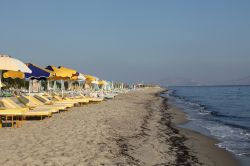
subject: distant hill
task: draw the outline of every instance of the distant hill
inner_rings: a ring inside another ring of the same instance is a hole
[[[158,81],[160,82],[160,85],[167,86],[197,86],[204,85],[208,85],[207,82],[194,80],[182,79],[166,79]]]
[[[244,77],[237,79],[232,80],[227,83],[230,83],[234,85],[250,85],[250,76],[245,76],[247,77]]]
[[[160,85],[165,86],[198,86],[215,85],[250,85],[250,76],[245,76],[247,77],[244,77],[227,81],[219,82],[202,81],[198,80],[180,79],[163,79],[159,81]]]

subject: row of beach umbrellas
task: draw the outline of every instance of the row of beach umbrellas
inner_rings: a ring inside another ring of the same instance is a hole
[[[4,85],[2,82],[2,74],[4,78],[16,78],[34,80],[34,79],[39,80],[45,80],[52,81],[56,81],[60,80],[62,84],[65,81],[84,81],[88,84],[108,85],[108,82],[104,80],[101,80],[95,76],[83,74],[73,69],[62,66],[57,67],[55,66],[51,66],[51,65],[44,68],[31,63],[26,63],[26,64],[19,60],[10,56],[6,55],[1,55],[0,53],[0,92],[1,94],[1,89]],[[3,74],[2,73],[3,71],[7,71]]]

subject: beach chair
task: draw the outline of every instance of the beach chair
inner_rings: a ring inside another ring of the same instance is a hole
[[[18,127],[21,125],[22,125],[23,120],[25,119],[24,116],[25,116],[24,114],[27,110],[28,109],[20,108],[15,109],[17,108],[12,109],[14,108],[6,108],[3,102],[0,99],[0,128],[4,127],[3,126],[3,124],[11,124],[11,127],[14,127],[15,123],[17,128]],[[21,123],[19,123],[20,121]]]
[[[0,115],[1,119],[0,126],[1,128],[3,123],[11,123],[11,125],[13,128],[15,123],[17,127],[21,126],[27,117],[38,117],[41,119],[45,118],[43,117],[48,117],[52,116],[52,112],[47,110],[37,109],[32,110],[26,107],[23,107],[19,105],[13,101],[9,98],[2,98],[4,99],[0,100],[3,106],[2,108],[1,106]]]
[[[58,101],[65,101],[70,102],[68,101],[73,102],[71,101],[77,102],[81,104],[85,104],[90,102],[89,101],[87,98],[81,98],[80,96],[68,97],[66,96],[62,97],[64,98],[60,97],[60,95],[55,92],[53,92],[53,96],[55,100],[56,99]]]
[[[85,98],[89,100],[89,102],[100,102],[104,100],[103,98],[91,97],[87,97],[82,94],[80,94],[80,96]]]
[[[49,96],[38,95],[34,95],[35,99],[36,98],[45,104],[49,105],[64,106],[68,108],[70,108],[74,106],[74,103],[71,102],[71,103],[56,101],[52,101],[51,99],[52,97],[49,98]]]
[[[77,104],[86,103],[86,101],[84,100],[71,99],[65,98],[61,98],[61,97],[57,95],[53,95],[53,99],[56,101],[67,103],[73,103]]]
[[[10,123],[12,128],[16,125],[18,128],[21,124],[22,126],[23,119],[24,121],[24,117],[25,115],[24,114],[26,110],[27,109],[13,109],[3,108],[5,109],[0,109],[0,128],[4,127],[3,126],[3,124],[8,124]]]
[[[89,99],[84,97],[78,96],[74,96],[72,97],[64,97],[63,99],[66,101],[76,101],[82,104],[84,104],[89,103]]]
[[[39,109],[48,109],[52,111],[52,113],[58,113],[60,111],[66,111],[67,109],[67,107],[62,105],[45,105],[44,103],[37,99],[33,96],[21,96],[17,98],[24,104],[29,107]]]
[[[44,108],[31,108],[31,107],[29,108],[22,106],[16,103],[13,98],[5,98],[1,100],[1,101],[5,107],[5,108],[10,109],[17,109],[17,110],[19,109],[23,111],[23,116],[28,117],[40,117],[38,118],[43,119],[45,117],[51,117],[52,115],[53,110],[52,109]]]

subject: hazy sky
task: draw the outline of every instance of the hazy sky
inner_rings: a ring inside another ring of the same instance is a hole
[[[0,53],[9,54],[25,62],[32,62],[38,65],[62,65],[74,68],[84,73],[92,74],[109,80],[156,82],[167,79],[180,79],[209,81],[213,82],[230,80],[250,75],[250,0],[244,0],[128,0],[91,0],[87,1],[81,0],[38,0],[0,0]]]

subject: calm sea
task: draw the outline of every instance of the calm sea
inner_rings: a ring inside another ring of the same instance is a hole
[[[213,137],[219,140],[220,142],[218,146],[227,150],[233,153],[240,159],[243,164],[242,165],[250,164],[250,86],[206,86],[202,87],[168,87],[169,91],[165,95],[169,97],[169,101],[177,106],[187,113],[189,121],[188,123],[182,126],[199,132],[206,135]]]

